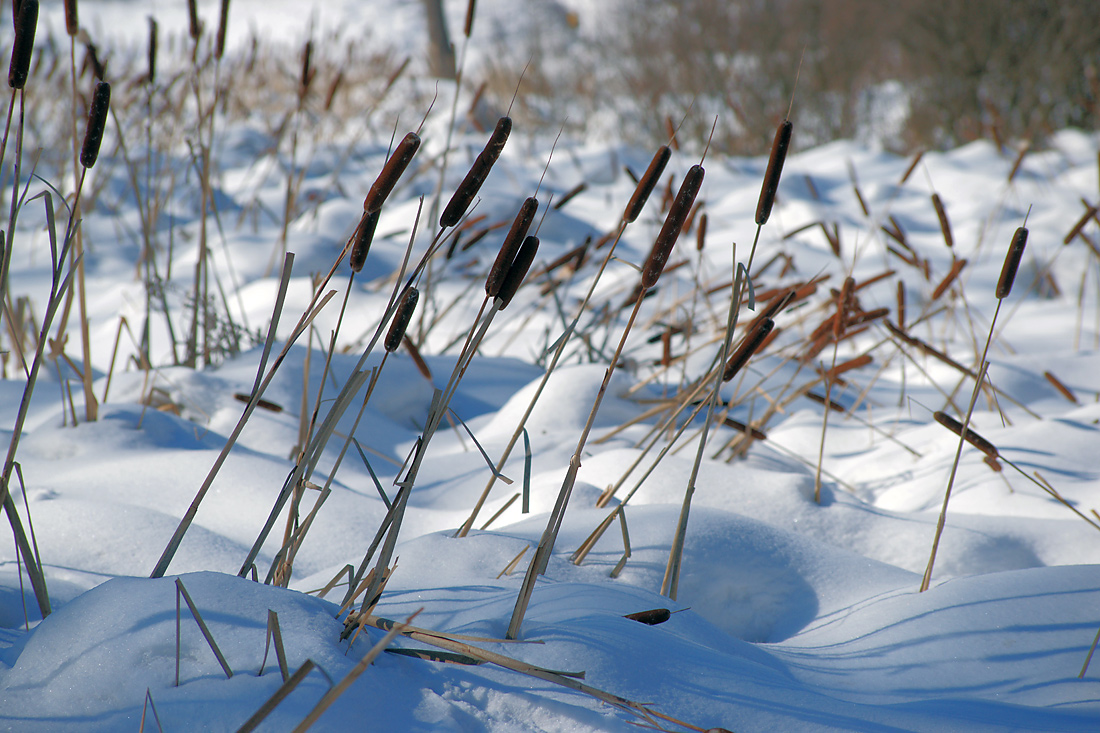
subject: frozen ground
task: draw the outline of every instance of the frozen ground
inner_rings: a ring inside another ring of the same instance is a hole
[[[579,567],[569,557],[667,444],[667,430],[605,509],[595,499],[639,458],[662,413],[715,358],[735,261],[747,262],[765,159],[731,158],[711,149],[700,199],[709,221],[703,251],[695,250],[697,223],[680,241],[654,295],[645,301],[594,425],[554,554],[534,590],[519,643],[468,642],[538,667],[584,674],[584,684],[651,707],[668,730],[1090,730],[1100,727],[1100,667],[1078,678],[1100,620],[1100,430],[1100,223],[1093,217],[1067,245],[1062,241],[1100,195],[1097,136],[1064,130],[1013,170],[1017,151],[982,142],[914,161],[843,141],[791,155],[753,263],[755,293],[828,275],[815,294],[776,315],[779,337],[721,392],[735,418],[767,433],[731,461],[731,427],[713,429],[697,482],[676,600],[659,593],[702,422],[694,422],[625,506],[631,553],[619,577],[609,577],[625,550],[615,525]],[[217,350],[205,368],[174,366],[166,322],[185,329],[196,257],[198,187],[182,141],[160,164],[177,174],[158,226],[159,258],[174,257],[165,313],[151,313],[151,371],[137,368],[125,329],[111,370],[121,316],[136,334],[145,317],[145,288],[135,276],[141,230],[126,167],[111,134],[96,169],[98,198],[84,219],[88,312],[99,420],[85,421],[80,378],[62,359],[45,362],[19,445],[12,495],[42,559],[54,612],[43,621],[12,542],[0,541],[0,728],[15,730],[237,730],[282,683],[273,652],[260,676],[269,610],[277,612],[290,673],[310,659],[316,666],[260,727],[291,731],[384,633],[369,626],[350,644],[340,641],[342,586],[315,597],[343,566],[359,564],[387,511],[370,472],[389,495],[478,310],[484,277],[505,229],[435,263],[411,333],[431,377],[402,348],[388,358],[355,436],[367,461],[351,449],[294,562],[288,590],[235,577],[293,465],[303,410],[311,411],[343,295],[351,291],[321,405],[322,419],[381,318],[423,194],[429,208],[447,137],[450,91],[442,87],[416,162],[385,206],[367,265],[353,281],[344,262],[328,286],[338,293],[293,347],[263,396],[283,410],[257,410],[247,423],[163,579],[148,577],[239,418],[256,379],[263,341]],[[457,419],[434,436],[409,501],[393,573],[374,613],[438,632],[499,640],[628,314],[622,309],[663,218],[660,199],[671,175],[676,187],[697,156],[676,153],[642,217],[628,228],[566,353],[528,420],[529,466],[520,441],[474,525],[481,528],[529,481],[530,511],[514,501],[485,529],[454,538],[490,476],[485,459]],[[265,335],[278,283],[266,266],[278,257],[287,167],[302,167],[302,194],[285,246],[297,255],[275,347],[277,353],[312,296],[311,274],[327,272],[361,217],[360,203],[385,160],[391,130],[413,129],[426,110],[412,106],[399,123],[378,113],[368,134],[339,129],[322,140],[305,135],[295,160],[263,114],[218,122],[214,199],[220,218],[210,261],[229,292],[218,313]],[[490,328],[451,405],[494,463],[510,440],[544,372],[546,353],[575,311],[606,249],[594,249],[583,268],[539,268],[614,228],[651,153],[609,141],[561,139],[539,189],[542,245],[531,277]],[[315,723],[316,730],[533,731],[631,730],[644,719],[589,695],[490,664],[469,666],[383,653]],[[918,593],[959,439],[932,419],[932,411],[965,412],[974,383],[956,368],[892,337],[881,320],[839,346],[836,363],[869,352],[874,361],[835,382],[823,453],[820,502],[813,499],[824,415],[800,390],[824,392],[818,372],[833,365],[833,348],[803,361],[813,329],[834,312],[833,288],[892,272],[857,292],[864,312],[885,306],[898,322],[897,282],[904,282],[908,332],[974,371],[997,303],[994,293],[1009,240],[1026,215],[1030,236],[1015,287],[999,312],[986,389],[971,420],[1003,458],[997,473],[969,446],[963,449],[930,590]],[[473,213],[505,226],[539,183],[554,141],[516,128]],[[28,296],[39,319],[49,290],[49,250],[40,200],[27,203],[12,241],[11,300]],[[145,12],[155,12],[166,29],[186,22],[173,3],[82,5],[84,25],[142,36]],[[463,119],[464,95],[443,189],[449,196],[487,137]],[[27,379],[11,353],[0,386],[0,434],[9,439]],[[180,649],[176,648],[176,578],[181,579],[234,674],[227,677],[184,605]],[[281,544],[285,511],[255,563],[262,581]],[[239,27],[280,17],[239,1],[230,20]],[[479,2],[485,27],[505,25],[509,2]],[[674,611],[661,625],[648,626],[623,616],[656,607]],[[330,441],[312,482],[325,483],[343,440]],[[948,249],[931,199],[941,196],[955,238]],[[416,25],[419,2],[396,3],[392,22]],[[932,298],[954,261],[966,258],[958,280]],[[817,222],[839,227],[840,256],[834,254]],[[272,21],[270,33],[295,39],[302,26]],[[587,188],[559,209],[545,206],[583,182]],[[65,354],[80,363],[79,336],[72,325]],[[358,12],[346,3],[326,5],[323,18]],[[413,245],[418,259],[431,239],[422,226]],[[424,642],[398,637],[391,646],[428,650]],[[337,437],[352,429],[352,409],[337,425]],[[1060,503],[1035,482],[1044,479],[1066,500]],[[908,251],[883,229],[902,229]],[[594,8],[571,2],[585,23]],[[42,22],[64,28],[52,8]],[[465,3],[451,3],[458,26]]]

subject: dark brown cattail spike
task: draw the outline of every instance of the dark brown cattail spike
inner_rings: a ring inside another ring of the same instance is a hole
[[[101,81],[96,84],[89,112],[87,128],[80,156],[80,162],[88,170],[94,166],[98,156],[104,132],[110,104],[111,88],[110,83]]]
[[[216,39],[215,55],[219,60],[224,56],[230,0],[221,0],[219,23]]]
[[[66,32],[68,36],[75,37],[79,31],[79,23],[77,5],[77,0],[65,0],[64,5]]]
[[[312,40],[308,40],[305,44],[303,51],[302,67],[299,90],[299,98],[304,99],[307,95],[314,76],[314,71],[312,65],[312,59],[313,45]]]
[[[355,233],[355,239],[349,257],[349,264],[354,272],[360,272],[366,260],[376,229],[379,218],[379,211],[372,214],[364,214]]]
[[[948,248],[953,248],[954,244],[952,230],[941,198],[938,193],[933,193],[931,199],[940,224],[943,237]]]
[[[532,235],[526,237],[510,268],[507,273],[496,297],[496,302],[499,310],[503,310],[509,304],[525,278],[539,246],[539,240],[537,236]]]
[[[774,323],[773,319],[768,318],[761,321],[752,332],[742,342],[735,353],[731,356],[726,365],[722,377],[723,381],[729,381],[737,374],[773,329]]]
[[[663,172],[671,156],[671,152],[669,146],[661,146],[655,154],[649,166],[643,176],[639,179],[634,192],[623,214],[623,220],[628,223],[634,222],[640,214]]]
[[[968,427],[966,433],[965,440],[990,458],[995,458],[999,455],[996,447],[989,441]],[[952,417],[941,411],[938,411],[933,414],[934,419],[956,435],[961,436],[963,428],[962,424]]]
[[[464,35],[467,39],[471,36],[472,28],[475,12],[476,0],[468,0],[467,8],[465,18],[463,31]]]
[[[384,341],[384,347],[386,351],[391,353],[397,350],[401,343],[415,310],[420,295],[416,287],[410,287],[403,295],[392,319],[391,324]]]
[[[839,340],[843,336],[848,324],[848,316],[850,309],[850,303],[855,285],[854,279],[850,276],[845,279],[837,299],[836,315],[833,321],[833,335],[835,340]]]
[[[523,243],[538,208],[538,200],[534,197],[530,197],[525,200],[515,218],[512,227],[503,242],[486,281],[486,295],[494,299],[500,291],[504,280]]]
[[[404,137],[386,163],[381,172],[369,191],[364,202],[364,210],[367,214],[378,212],[409,164],[420,146],[421,140],[417,133],[410,132]]]
[[[151,15],[148,19],[149,23],[149,29],[148,52],[147,65],[148,71],[147,78],[147,82],[151,84],[155,81],[156,65],[158,45],[158,24]]]
[[[701,215],[696,232],[696,247],[697,251],[703,251],[705,243],[705,239],[708,222],[708,216],[705,212]]]
[[[705,172],[701,165],[693,165],[688,171],[673,203],[642,272],[641,287],[645,290],[652,288],[656,283],[669,257],[699,191]]]
[[[666,622],[671,616],[670,609],[660,608],[625,615],[624,618],[634,620],[647,625],[656,625]]]
[[[9,70],[9,86],[14,89],[21,89],[26,85],[34,43],[39,7],[38,0],[22,0],[15,23],[15,36]]]
[[[202,26],[197,9],[197,0],[188,0],[189,22],[189,34],[192,40],[198,40],[201,34]]]
[[[755,220],[757,225],[763,226],[769,218],[779,184],[782,171],[792,134],[793,126],[791,122],[785,119],[779,124],[775,136],[758,203]]]
[[[1009,250],[1006,256],[996,290],[996,298],[1002,299],[1008,296],[1011,291],[1016,274],[1025,248],[1028,236],[1028,228],[1019,226],[1014,235]]]
[[[441,227],[454,227],[466,212],[473,199],[486,179],[492,167],[499,157],[510,134],[512,123],[511,117],[505,116],[500,118],[488,142],[449,201],[442,214],[439,222]]]

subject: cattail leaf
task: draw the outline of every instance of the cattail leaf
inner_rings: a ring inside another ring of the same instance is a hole
[[[108,82],[101,81],[97,83],[89,111],[87,128],[80,156],[80,162],[86,168],[92,168],[97,160],[104,132],[110,105],[111,87]]]
[[[530,485],[533,459],[531,446],[529,436],[526,427],[522,427],[522,432],[524,443],[524,470],[522,492],[521,514],[526,514],[530,513]]]
[[[792,134],[793,126],[791,122],[785,119],[778,126],[776,132],[758,203],[755,220],[757,225],[763,226],[770,216]]]
[[[996,290],[996,297],[1001,300],[1009,295],[1027,242],[1028,232],[1027,227],[1019,227],[1015,233],[1006,256]]]
[[[748,309],[755,312],[756,308],[755,290],[750,276],[743,263],[738,263],[738,274],[747,287],[747,291],[748,301],[747,305]]]
[[[499,480],[508,485],[514,484],[513,480],[496,470],[491,459],[485,450],[478,441],[473,433],[466,424],[453,409],[448,407],[447,410],[456,419],[466,432],[478,449],[494,477]]]
[[[23,89],[28,78],[30,62],[32,56],[39,9],[39,0],[24,0],[18,7],[18,13],[15,19],[15,36],[9,70],[9,86],[14,89]]]

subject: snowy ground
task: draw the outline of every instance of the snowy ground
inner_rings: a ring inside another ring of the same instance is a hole
[[[740,434],[725,426],[712,429],[696,486],[676,599],[659,594],[702,423],[698,417],[625,506],[632,555],[617,578],[608,577],[624,553],[621,529],[614,525],[579,567],[569,557],[668,444],[666,429],[605,509],[595,499],[641,456],[665,406],[682,398],[718,354],[735,262],[747,262],[765,159],[734,158],[709,150],[700,198],[708,223],[703,251],[695,249],[699,217],[675,250],[654,295],[646,299],[594,424],[553,557],[535,588],[518,643],[501,642],[522,582],[630,309],[623,309],[663,218],[662,190],[677,187],[697,155],[675,154],[642,217],[627,229],[570,346],[527,421],[529,466],[520,441],[474,525],[480,528],[520,491],[529,469],[530,512],[514,500],[488,527],[454,538],[490,477],[485,459],[457,420],[434,436],[409,501],[392,576],[374,613],[425,629],[490,639],[469,644],[543,668],[584,673],[584,684],[650,707],[667,730],[1089,730],[1100,726],[1100,667],[1077,678],[1100,624],[1100,350],[1100,222],[1093,216],[1067,245],[1062,241],[1100,196],[1097,136],[1064,130],[1014,168],[1017,152],[982,141],[950,152],[903,158],[843,141],[788,157],[775,210],[761,235],[752,270],[755,294],[827,276],[815,293],[775,316],[780,335],[721,391],[733,418],[767,433],[736,459],[725,446]],[[370,464],[351,449],[294,562],[288,590],[235,577],[293,465],[303,409],[311,411],[343,295],[351,291],[321,405],[321,420],[379,325],[423,195],[425,219],[440,178],[452,90],[442,87],[413,166],[386,203],[367,264],[352,281],[343,262],[327,287],[337,294],[290,351],[263,396],[283,410],[256,410],[220,471],[163,579],[148,577],[241,415],[261,362],[262,340],[216,351],[206,368],[175,367],[166,324],[186,330],[197,247],[199,189],[182,137],[158,164],[174,174],[157,228],[158,258],[173,257],[167,312],[151,314],[151,370],[138,369],[126,330],[111,370],[121,316],[136,334],[145,316],[145,287],[135,275],[141,228],[127,168],[113,132],[93,173],[98,195],[83,224],[97,422],[85,421],[80,376],[61,359],[45,362],[19,443],[11,494],[44,565],[53,612],[43,621],[12,542],[0,542],[0,728],[15,730],[237,730],[283,683],[272,653],[261,671],[269,609],[277,612],[291,674],[309,659],[317,666],[263,723],[263,730],[292,730],[385,632],[368,626],[349,648],[337,612],[347,584],[315,597],[343,566],[359,564],[387,511],[370,471],[389,494],[427,419],[433,388],[444,387],[482,299],[484,277],[516,209],[539,185],[554,140],[516,128],[472,215],[500,227],[450,259],[436,257],[411,334],[431,375],[425,376],[404,347],[388,358],[355,436]],[[265,335],[279,282],[267,265],[278,260],[287,169],[301,167],[301,196],[285,245],[296,257],[274,353],[278,353],[313,293],[311,275],[327,273],[362,214],[360,203],[384,163],[395,123],[398,136],[419,124],[427,102],[400,119],[377,112],[365,134],[356,125],[303,139],[294,159],[264,114],[217,123],[211,263],[228,294],[215,308]],[[605,253],[594,242],[613,230],[652,153],[606,140],[561,139],[538,191],[541,246],[531,277],[490,328],[450,405],[494,463],[505,449],[544,373],[548,352],[574,314]],[[316,729],[515,731],[633,730],[642,717],[581,692],[490,664],[468,666],[383,653],[314,725]],[[886,307],[898,322],[898,282],[904,282],[907,332],[975,371],[997,302],[994,293],[1010,238],[1026,217],[1030,236],[1016,283],[998,314],[986,389],[970,421],[1002,457],[998,473],[970,446],[963,449],[930,590],[918,593],[959,439],[932,418],[932,412],[965,413],[975,383],[954,367],[891,335],[882,321],[805,361],[812,331],[832,313],[845,275],[870,284],[856,292],[864,312]],[[49,290],[49,249],[40,200],[27,203],[12,238],[11,301],[27,296],[40,319]],[[178,35],[186,17],[173,5],[116,2],[81,6],[84,25],[142,38],[146,11]],[[825,392],[818,372],[866,352],[874,361],[834,383],[824,445],[820,502],[814,496],[823,410],[799,391]],[[465,122],[466,91],[442,188],[446,201],[488,136]],[[11,353],[0,386],[0,431],[9,439],[27,379]],[[184,584],[234,674],[228,679],[184,605],[178,652],[175,578]],[[311,481],[324,484],[355,416],[342,417]],[[255,563],[262,581],[284,537],[285,511]],[[588,239],[594,248],[580,270],[543,268]],[[241,1],[230,18],[239,29],[278,16]],[[509,2],[479,2],[486,28],[505,24]],[[659,607],[674,613],[653,627],[622,616]],[[416,28],[418,3],[397,4],[392,23]],[[955,242],[947,248],[931,194],[942,197]],[[412,252],[419,259],[435,230],[421,223]],[[958,280],[932,298],[956,260],[966,258]],[[79,333],[71,324],[66,356],[81,362]],[[300,44],[301,21],[270,27]],[[549,205],[581,183],[587,188],[559,209]],[[59,8],[43,12],[43,22],[63,31]],[[390,646],[428,650],[425,642],[398,637]],[[325,17],[354,12],[346,3],[326,5]],[[1085,519],[1040,488],[1044,479]],[[839,257],[822,232],[839,226]],[[571,3],[586,23],[599,13],[582,3]],[[460,26],[465,4],[455,2],[451,27]],[[199,4],[211,27],[216,3]],[[883,228],[902,230],[908,251]]]

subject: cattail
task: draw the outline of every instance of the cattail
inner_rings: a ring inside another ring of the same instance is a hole
[[[98,156],[103,136],[110,105],[111,87],[109,83],[101,81],[96,84],[89,112],[87,127],[80,156],[80,162],[88,170],[94,166]]]
[[[1100,210],[1097,206],[1089,205],[1084,214],[1075,224],[1070,230],[1063,240],[1063,244],[1067,245],[1077,237],[1082,232],[1084,228],[1090,221]]]
[[[899,185],[904,185],[912,174],[915,169],[919,164],[925,151],[920,149],[916,154],[900,180]]]
[[[365,263],[376,229],[380,215],[379,211],[372,214],[364,214],[356,230],[354,242],[349,257],[349,264],[354,272],[360,272]]]
[[[701,252],[704,248],[708,220],[708,216],[705,211],[700,217],[699,224],[696,233],[696,249]]]
[[[903,281],[899,280],[897,284],[897,318],[898,324],[901,329],[905,329],[906,326],[905,321],[906,312],[905,308],[906,304],[906,299],[905,286]]]
[[[665,622],[670,618],[671,614],[669,609],[660,608],[628,614],[623,617],[648,625],[657,625]]]
[[[666,144],[658,149],[645,173],[638,181],[634,192],[623,214],[623,220],[628,223],[634,222],[640,214],[663,172],[671,156],[671,150]]]
[[[1075,404],[1079,404],[1078,400],[1071,390],[1052,373],[1049,371],[1045,371],[1044,376],[1067,400]]]
[[[673,203],[669,209],[664,225],[656,240],[643,270],[641,283],[643,290],[648,290],[655,285],[669,257],[683,226],[684,221],[691,210],[701,185],[706,170],[700,165],[693,165],[688,171]]]
[[[499,157],[510,134],[512,123],[511,117],[504,116],[499,119],[489,140],[446,206],[440,218],[440,227],[451,227],[459,222],[487,177],[491,169]]]
[[[722,381],[730,381],[741,369],[769,334],[774,326],[774,322],[771,318],[762,320],[757,326],[742,342],[725,366],[722,377]]]
[[[504,280],[523,243],[538,208],[538,200],[534,197],[530,197],[525,200],[515,218],[511,228],[503,242],[486,281],[486,295],[494,299],[499,294]]]
[[[560,210],[571,200],[580,194],[587,190],[587,182],[582,181],[564,194],[554,205],[554,210]]]
[[[932,301],[938,300],[948,289],[968,262],[966,259],[958,259],[953,264],[951,269],[948,273],[935,289],[932,295]]]
[[[156,64],[158,47],[158,24],[151,15],[148,19],[149,23],[149,35],[148,44],[147,67],[148,71],[147,78],[147,82],[151,84],[155,81]]]
[[[539,244],[539,240],[537,236],[532,235],[525,238],[521,247],[510,267],[502,283],[496,296],[496,302],[499,310],[503,310],[511,301],[526,276],[536,254]]]
[[[18,14],[15,21],[15,36],[9,70],[9,86],[14,89],[23,89],[28,77],[30,62],[33,50],[39,7],[38,0],[23,0],[18,9]]]
[[[839,340],[843,334],[848,324],[848,316],[851,308],[855,279],[850,276],[845,279],[840,292],[837,297],[836,316],[833,322],[833,333],[834,339]]]
[[[952,232],[941,197],[937,193],[933,193],[931,199],[939,221],[941,229],[946,245],[951,249],[954,245],[954,241]]]
[[[862,355],[848,360],[829,369],[825,374],[825,378],[829,381],[835,381],[840,375],[849,371],[861,368],[869,364],[873,361],[873,357],[869,354]]]
[[[847,408],[831,399],[827,399],[823,396],[813,392],[806,392],[805,396],[813,401],[826,407],[831,410],[842,413],[847,413]]]
[[[410,132],[404,137],[386,163],[368,193],[364,201],[364,210],[367,214],[378,212],[409,164],[420,146],[421,140],[417,133]]]
[[[467,39],[471,36],[472,28],[475,12],[476,0],[468,0],[463,30],[464,35]]]
[[[312,64],[313,45],[312,40],[308,40],[305,44],[303,50],[301,74],[299,88],[299,98],[304,99],[308,94],[309,89],[315,74]]]
[[[852,326],[861,325],[885,317],[889,312],[888,307],[883,307],[876,309],[860,313],[850,318],[847,325]]]
[[[966,430],[965,440],[990,458],[995,458],[999,455],[996,447],[989,441],[968,427]],[[941,411],[937,411],[932,415],[936,421],[958,436],[962,436],[964,426],[952,417]]]
[[[222,0],[220,10],[219,25],[216,37],[216,58],[220,60],[224,55],[229,9],[230,0]]]
[[[769,218],[779,184],[782,171],[792,134],[793,126],[789,120],[784,119],[777,128],[758,203],[755,220],[757,225],[763,226]]]
[[[202,28],[197,9],[197,0],[188,0],[189,22],[189,34],[192,40],[197,41],[200,37]]]
[[[67,36],[74,37],[79,33],[79,24],[77,4],[77,0],[64,0],[64,7],[66,30]]]
[[[1010,294],[1028,237],[1028,229],[1020,226],[1016,231],[1011,242],[996,289],[996,297],[1001,300]]]
[[[390,327],[384,341],[384,347],[386,351],[391,353],[397,350],[401,343],[418,303],[419,293],[418,288],[410,287],[404,293],[391,321]]]
[[[728,417],[723,419],[723,424],[751,437],[756,440],[766,441],[767,437],[766,433],[754,427]]]

